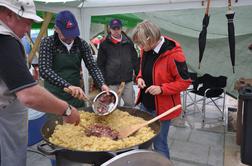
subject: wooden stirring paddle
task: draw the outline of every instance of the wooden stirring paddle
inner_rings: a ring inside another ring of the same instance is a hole
[[[152,119],[148,121],[141,124],[138,124],[134,125],[124,128],[122,128],[118,130],[119,134],[118,138],[120,139],[125,138],[131,135],[137,131],[141,128],[148,125],[149,124],[150,124],[171,113],[175,111],[176,110],[181,108],[181,105],[180,104],[168,110]]]

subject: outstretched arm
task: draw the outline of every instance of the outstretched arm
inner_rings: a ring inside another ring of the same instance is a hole
[[[16,92],[17,97],[21,103],[28,107],[33,108],[39,111],[44,112],[53,113],[59,115],[63,115],[68,106],[67,102],[64,101],[57,98],[46,90],[38,85],[33,86],[29,87],[22,89]],[[80,120],[80,116],[76,108],[72,107],[71,106],[72,112],[70,116],[64,116],[66,122],[70,123],[74,123],[78,124]]]

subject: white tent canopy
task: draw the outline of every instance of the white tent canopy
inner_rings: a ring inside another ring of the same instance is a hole
[[[90,36],[89,36],[91,20],[91,16],[100,15],[117,14],[130,13],[149,12],[154,11],[177,10],[188,9],[205,8],[205,6],[202,6],[202,0],[126,0],[128,1],[122,0],[79,0],[35,0],[36,5],[38,10],[52,12],[56,13],[62,10],[68,10],[72,11],[80,22],[81,30],[81,36],[86,40],[88,40]],[[211,7],[227,7],[227,0],[211,0]],[[234,7],[239,6],[245,6],[252,5],[252,0],[239,0],[238,2],[233,4]]]
[[[194,21],[200,22],[200,27],[204,13],[204,9],[206,5],[202,7],[202,0],[126,0],[74,0],[35,0],[37,10],[46,11],[56,13],[63,10],[68,10],[72,11],[78,20],[81,32],[81,37],[87,41],[90,39],[91,16],[101,15],[116,14],[133,13],[161,11],[173,11],[180,10],[191,15],[190,10],[199,9],[197,13],[193,16],[185,16],[174,15],[174,17],[168,17],[174,22],[176,22],[183,17],[191,17],[191,20],[187,19],[187,22]],[[227,7],[227,0],[211,0],[211,8],[216,8]],[[237,4],[234,1],[236,0],[232,0],[232,5],[235,9],[239,6],[252,6],[252,0],[238,0]],[[142,18],[147,18],[153,21],[158,21],[164,13],[161,12],[151,16],[145,13],[146,16]],[[85,92],[88,93],[88,77],[86,68],[84,70],[84,75],[83,75],[85,86]],[[161,26],[172,27],[169,20],[161,20],[161,24],[156,23]],[[210,29],[209,37],[213,39],[218,37],[217,35],[211,35],[211,25],[209,25],[209,31]],[[244,30],[241,25],[240,35],[243,35]],[[180,35],[185,35],[181,29]],[[198,33],[196,33],[191,37],[196,37]],[[227,36],[219,36],[220,39]],[[179,29],[175,25],[174,29]],[[248,23],[252,20],[247,19]],[[195,59],[191,59],[191,61],[195,61]],[[213,19],[211,17],[210,23]],[[213,29],[212,34],[215,32]],[[234,77],[233,81],[236,79]],[[190,48],[187,50],[190,51]],[[143,16],[143,14],[139,14]]]

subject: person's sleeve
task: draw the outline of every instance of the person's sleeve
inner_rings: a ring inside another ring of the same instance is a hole
[[[136,81],[137,84],[137,80],[140,78],[142,78],[142,66],[141,68],[142,64],[143,55],[143,51],[141,48],[140,52],[139,63],[139,70],[135,81]]]
[[[91,53],[91,50],[87,42],[83,40],[82,41],[82,45],[85,52],[83,58],[85,64],[90,74],[100,89],[105,82],[104,81],[104,80],[103,76],[95,61],[94,60],[94,59]]]
[[[133,67],[135,74],[136,76],[138,74],[139,68],[139,62],[137,53],[133,43],[132,44],[131,51],[131,55]]]
[[[187,66],[185,57],[182,51],[182,49],[180,53],[180,51],[171,55],[171,59],[169,60],[168,69],[169,71],[167,72],[171,72],[174,79],[174,81],[169,83],[165,83],[161,85],[162,93],[164,95],[171,95],[176,94],[187,89],[191,83],[191,79],[190,79]]]
[[[37,83],[33,78],[29,71],[25,61],[24,57],[21,44],[14,40],[16,39],[5,38],[5,41],[0,41],[1,44],[0,49],[0,75],[4,82],[7,86],[11,93],[14,92],[24,89],[28,87],[36,85]]]
[[[106,55],[104,51],[103,45],[102,42],[98,50],[97,60],[97,64],[102,73],[104,77],[105,79],[106,77],[105,69],[106,59]]]
[[[40,76],[53,85],[62,88],[72,85],[58,75],[52,68],[53,64],[53,43],[50,39],[52,38],[44,38],[41,42],[39,52],[39,66]]]

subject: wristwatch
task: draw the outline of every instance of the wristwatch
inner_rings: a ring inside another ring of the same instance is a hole
[[[63,116],[70,116],[72,112],[72,108],[71,105],[70,106],[69,104],[67,108],[63,114]]]

